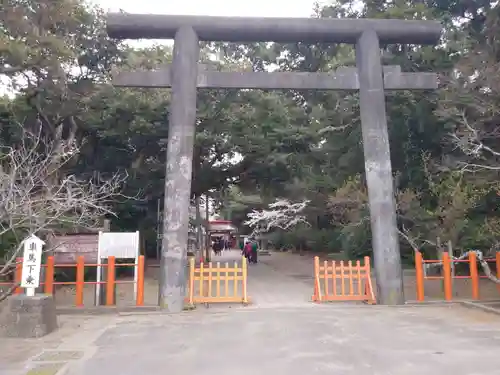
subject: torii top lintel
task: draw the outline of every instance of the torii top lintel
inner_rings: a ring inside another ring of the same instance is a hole
[[[408,20],[392,19],[346,19],[290,18],[263,18],[198,16],[110,13],[107,17],[107,30],[110,37],[121,39],[173,39],[178,29],[185,26],[192,26],[201,41],[253,42],[255,41],[298,42],[350,43],[354,45],[363,31],[374,30],[377,34],[381,43],[430,44],[437,44],[442,31],[441,23],[434,21]]]

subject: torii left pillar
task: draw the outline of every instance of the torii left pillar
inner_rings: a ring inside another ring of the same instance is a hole
[[[194,29],[188,26],[183,26],[176,32],[173,52],[172,73],[172,83],[166,170],[164,203],[165,211],[163,226],[163,235],[161,251],[161,273],[159,283],[159,305],[170,312],[181,312],[184,307],[184,299],[186,294],[187,256],[186,248],[188,241],[189,214],[192,172],[192,164],[196,123],[196,109],[197,83],[199,52],[199,41]]]

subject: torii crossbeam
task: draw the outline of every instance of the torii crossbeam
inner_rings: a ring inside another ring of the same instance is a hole
[[[379,303],[389,305],[404,304],[404,299],[388,134],[384,90],[424,90],[437,88],[437,76],[432,73],[403,73],[398,66],[381,66],[380,43],[436,44],[442,34],[439,22],[380,19],[352,19],[266,18],[140,15],[120,14],[108,14],[108,34],[112,37],[124,39],[175,39],[173,61],[170,67],[156,71],[120,73],[114,80],[114,85],[132,87],[172,87],[165,188],[165,206],[160,287],[160,305],[170,312],[182,312],[186,282],[187,246],[191,181],[196,115],[196,90],[200,88],[359,90],[366,177],[368,188],[375,269]],[[223,72],[211,71],[199,63],[199,40],[210,41],[247,42],[254,41],[346,43],[356,44],[356,68],[342,68],[333,73],[249,72]]]

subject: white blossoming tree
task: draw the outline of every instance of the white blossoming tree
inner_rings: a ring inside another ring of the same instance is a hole
[[[301,202],[293,203],[285,199],[277,199],[274,203],[270,204],[267,209],[259,210],[254,210],[248,214],[248,219],[243,223],[253,229],[252,236],[268,232],[274,229],[288,230],[300,224],[310,225],[303,213],[309,201],[305,200]]]

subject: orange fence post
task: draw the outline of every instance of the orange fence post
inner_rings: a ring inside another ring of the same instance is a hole
[[[143,255],[141,255],[138,259],[137,268],[138,266],[137,273],[137,288],[136,305],[139,306],[143,306],[144,304],[144,274],[145,260]]]
[[[334,259],[331,263],[332,265],[332,287],[335,297],[338,293],[337,292],[337,270],[338,268]],[[321,299],[321,290],[320,292],[320,301]],[[319,281],[319,277],[318,280],[318,285],[320,285]],[[326,292],[324,295],[326,296]]]
[[[497,279],[500,279],[500,252],[496,252],[496,274]],[[497,288],[500,293],[500,284],[497,284]]]
[[[352,296],[354,295],[354,285],[353,274],[353,270],[352,261],[350,260],[348,261],[349,279],[349,295]]]
[[[107,269],[106,292],[106,306],[111,306],[115,304],[114,298],[115,278],[115,258],[114,256],[108,256]]]
[[[232,274],[232,279],[234,280],[233,285],[233,291],[232,295],[234,296],[238,295],[237,290],[238,292],[238,284],[236,280],[239,274],[239,270],[234,268],[234,272]],[[225,285],[226,295],[231,295],[229,287],[229,281],[231,280],[229,277],[229,273],[227,273],[226,276],[226,280]],[[229,264],[227,261],[225,264],[225,268],[229,270],[230,269]],[[190,271],[193,278],[194,280],[194,270]],[[190,282],[190,286],[195,284]]]
[[[312,299],[314,301],[319,301],[319,267],[319,258],[320,257],[316,256],[314,258],[314,271],[313,269],[314,275],[314,293]]]
[[[345,294],[345,275],[344,262],[342,259],[340,262],[340,268],[341,286],[341,295],[344,296]],[[337,294],[337,291],[335,291],[335,294]]]
[[[215,279],[216,283],[216,297],[221,297],[221,281],[220,262],[216,262],[216,275]]]
[[[376,304],[376,302],[375,291],[374,293],[371,277],[371,264],[370,257],[365,255],[364,259],[364,263],[366,279],[366,284],[365,289],[367,289],[368,299],[367,303],[372,304]]]
[[[416,251],[415,254],[415,259],[416,281],[416,293],[417,301],[424,301],[425,297],[424,290],[424,275],[423,268],[424,266],[422,253],[420,251]]]
[[[213,270],[212,263],[210,260],[208,263],[208,289],[207,287],[208,292],[207,297],[213,297],[213,289],[212,291],[213,283]]]
[[[200,265],[200,269],[199,288],[199,295],[200,297],[204,297],[205,296],[204,287],[205,279],[204,281],[204,276],[205,272],[204,263],[201,263]],[[193,289],[194,291],[194,288]]]
[[[84,277],[85,261],[83,256],[79,256],[77,259],[76,276],[76,306],[80,307],[83,306],[84,302]]]
[[[195,284],[195,262],[194,258],[191,258],[189,262],[190,262],[189,271],[189,289],[188,302],[190,306],[194,305]],[[235,288],[237,287],[237,283],[235,279],[234,284],[235,284]],[[201,265],[204,263],[200,263]]]
[[[242,257],[242,301],[244,304],[248,303],[247,286],[247,261],[246,257]]]
[[[20,284],[22,281],[22,267],[23,259],[22,257],[18,257],[16,258],[15,271],[15,282],[16,284]],[[21,287],[17,287],[14,292],[14,294],[20,294],[22,293],[22,289]]]
[[[324,295],[329,295],[329,281],[328,266],[328,261],[324,261],[323,264],[323,285]],[[335,272],[335,269],[334,262],[332,268],[333,268],[333,272]],[[336,294],[334,290],[332,294]]]
[[[54,257],[50,255],[47,259],[45,273],[45,278],[44,293],[50,295],[54,294],[53,293],[53,289],[54,285],[53,286],[54,278],[54,270],[55,266],[54,261]]]
[[[443,282],[444,288],[445,300],[448,301],[452,300],[452,278],[451,265],[449,253],[445,252],[442,254],[443,268]]]
[[[358,259],[356,262],[356,269],[357,273],[356,278],[358,282],[358,291],[357,289],[358,295],[360,295],[365,292],[363,292],[363,287],[362,270],[361,263]]]
[[[477,260],[476,253],[472,251],[470,252],[469,253],[469,261],[470,273],[472,288],[472,298],[476,300],[479,299],[479,278],[477,266]]]

